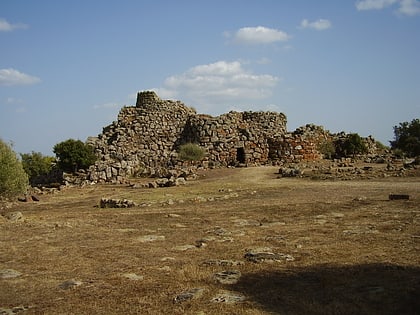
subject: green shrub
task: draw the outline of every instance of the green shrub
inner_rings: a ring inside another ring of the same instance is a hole
[[[4,142],[0,139],[0,196],[5,197],[12,197],[22,193],[26,192],[28,185],[28,177],[23,168],[21,162],[18,158],[16,154],[9,145]]]
[[[179,158],[184,161],[198,161],[203,159],[205,154],[205,153],[204,149],[199,146],[199,145],[191,143],[187,143],[182,145],[181,145],[179,149]]]
[[[324,158],[328,159],[332,159],[335,155],[336,151],[334,143],[332,140],[323,140],[318,146],[318,150],[322,155],[323,153]]]
[[[69,139],[59,143],[54,146],[53,151],[56,154],[58,167],[62,170],[68,172],[75,172],[81,169],[86,169],[90,166],[94,164],[97,158],[94,152],[92,147],[86,144],[79,140]]]
[[[349,133],[351,134],[347,134],[345,138],[338,141],[335,144],[337,156],[342,157],[347,157],[354,156],[358,154],[362,154],[367,152],[367,148],[361,137],[356,133]]]
[[[42,155],[40,152],[35,152],[33,151],[30,153],[21,154],[22,164],[25,171],[29,177],[29,181],[31,182],[37,177],[41,175],[45,175],[51,172],[55,159],[54,157]]]

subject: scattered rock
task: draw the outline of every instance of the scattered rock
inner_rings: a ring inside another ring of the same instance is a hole
[[[389,200],[409,200],[409,195],[405,194],[389,194]]]
[[[193,288],[193,289],[186,291],[176,296],[173,301],[175,303],[181,303],[192,299],[196,299],[202,296],[204,289],[202,288]]]
[[[67,280],[60,284],[59,287],[61,289],[66,290],[73,289],[83,284],[81,283],[83,282],[72,279],[71,280]]]
[[[4,270],[0,270],[0,279],[8,279],[20,277],[22,274],[21,272],[11,269],[2,269]]]
[[[188,245],[182,245],[173,247],[173,250],[180,251],[186,251],[191,249],[195,249],[196,247],[195,245],[191,245],[187,244]]]
[[[299,177],[303,175],[303,171],[296,167],[284,167],[279,169],[279,176],[282,177]]]
[[[348,235],[357,234],[375,234],[379,232],[375,227],[371,226],[355,226],[351,229],[342,231],[344,232],[342,233]]]
[[[163,262],[170,261],[174,261],[177,259],[173,257],[164,257],[159,260]]]
[[[124,276],[122,277],[129,279],[129,280],[138,281],[143,280],[144,278],[143,276],[135,274],[136,273],[125,273],[121,275]]]
[[[216,296],[211,299],[211,302],[216,303],[221,303],[232,304],[244,302],[247,299],[244,295],[230,291],[225,290],[221,290]]]
[[[228,260],[214,259],[210,259],[203,262],[202,265],[209,266],[237,266],[242,265],[245,263],[242,261]]]
[[[159,187],[157,183],[155,182],[149,182],[148,184],[148,188],[158,188]]]
[[[238,219],[234,219],[233,222],[235,226],[259,226],[262,224],[259,221],[255,220]]]
[[[37,196],[33,195],[26,194],[24,197],[20,197],[19,196],[18,201],[23,202],[34,202],[32,201],[38,202],[40,200]]]
[[[214,235],[221,236],[230,235],[231,233],[231,232],[221,227],[215,227],[214,229],[206,231],[208,232],[206,233],[216,234]]]
[[[219,272],[214,274],[214,279],[218,282],[222,284],[236,284],[241,276],[241,272],[236,270],[231,270],[233,271],[225,271]]]
[[[4,215],[5,218],[10,221],[15,222],[19,221],[23,219],[23,214],[19,211],[15,211],[13,212],[9,212]]]
[[[25,311],[29,310],[32,307],[30,306],[17,306],[10,309],[11,308],[1,308],[0,306],[0,315],[13,315],[18,314]]]
[[[248,250],[244,256],[244,258],[251,262],[257,263],[264,262],[275,262],[294,261],[294,257],[288,254],[277,253],[273,253],[271,249],[269,248],[258,248],[254,249]]]
[[[115,199],[105,198],[101,198],[99,206],[101,207],[99,208],[129,208],[137,206],[136,203],[130,200],[124,199]]]
[[[165,240],[165,236],[161,235],[145,235],[137,238],[137,241],[139,241],[143,243],[150,242],[158,241],[162,241]]]

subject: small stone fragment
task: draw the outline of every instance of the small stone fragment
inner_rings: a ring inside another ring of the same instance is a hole
[[[180,303],[193,299],[199,298],[203,294],[204,290],[203,288],[193,288],[193,289],[186,291],[176,296],[173,301],[175,303]]]
[[[389,200],[409,200],[409,195],[405,194],[389,194]]]
[[[143,276],[135,274],[136,273],[126,273],[122,274],[122,276],[130,280],[136,281],[143,280],[144,278]]]
[[[257,263],[264,262],[275,262],[290,261],[294,261],[294,257],[288,254],[277,253],[273,253],[270,248],[258,248],[256,249],[248,250],[244,256],[244,258],[251,262]]]
[[[150,242],[158,241],[162,241],[165,240],[165,236],[161,235],[145,235],[137,238],[137,240],[143,243]]]
[[[181,245],[173,247],[173,250],[182,251],[186,251],[190,249],[194,249],[197,247],[194,245],[190,245],[186,244],[188,245]]]
[[[223,290],[221,290],[216,296],[211,299],[211,302],[216,303],[222,303],[231,304],[240,303],[246,300],[245,296],[241,294],[229,291]]]
[[[8,279],[20,277],[22,274],[21,272],[11,269],[2,269],[4,270],[0,270],[0,279]]]
[[[236,284],[241,276],[241,272],[236,270],[231,270],[233,271],[224,271],[214,274],[214,277],[216,281],[222,284]]]
[[[77,287],[83,284],[81,283],[83,282],[72,279],[71,280],[67,280],[59,285],[59,288],[65,290],[72,289]]]
[[[8,220],[14,222],[15,222],[19,221],[23,219],[23,214],[19,211],[13,211],[15,212],[10,212],[5,214],[4,217]]]

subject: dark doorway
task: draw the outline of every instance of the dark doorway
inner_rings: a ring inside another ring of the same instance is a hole
[[[236,158],[237,162],[241,163],[245,163],[246,162],[245,155],[245,151],[243,147],[239,147],[238,149],[237,147],[237,151]]]

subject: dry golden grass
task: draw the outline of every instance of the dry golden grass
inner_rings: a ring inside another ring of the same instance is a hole
[[[23,212],[24,221],[14,223],[0,219],[0,269],[13,269],[23,273],[20,277],[0,280],[0,308],[29,307],[23,314],[321,314],[418,314],[420,290],[420,177],[393,178],[357,181],[315,181],[308,179],[276,179],[276,168],[262,167],[206,171],[200,179],[180,187],[152,189],[134,189],[124,186],[102,185],[69,189],[54,195],[42,196],[39,203],[21,203],[11,210]],[[243,259],[246,249],[269,246],[273,252],[292,255],[295,261],[252,263]],[[147,206],[126,209],[101,209],[96,207],[101,197],[126,198]],[[223,289],[246,296],[245,302],[233,304],[210,302]],[[219,284],[213,274],[225,270],[239,270],[242,275],[238,283],[229,285]],[[175,296],[194,288],[205,289],[199,297],[175,304]],[[202,263],[211,259],[241,261],[241,265],[229,266],[207,265]],[[410,194],[410,201],[388,201],[388,193]],[[69,279],[81,281],[82,285],[64,291],[59,285]],[[126,274],[140,275],[140,280],[130,280]],[[203,244],[183,250],[181,246]]]

